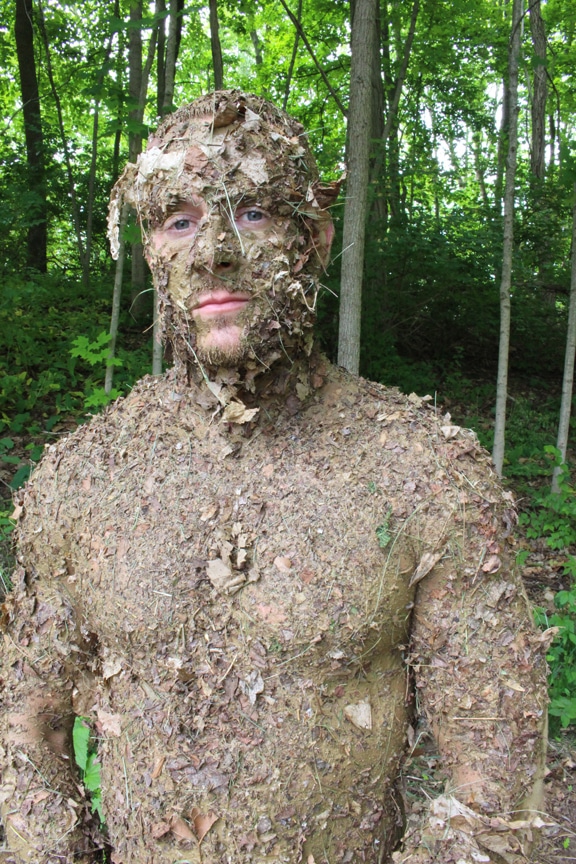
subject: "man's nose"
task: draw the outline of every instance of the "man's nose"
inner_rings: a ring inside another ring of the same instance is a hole
[[[196,236],[194,260],[195,267],[204,269],[216,275],[225,276],[234,272],[237,268],[243,251],[236,227],[225,214],[209,214]]]

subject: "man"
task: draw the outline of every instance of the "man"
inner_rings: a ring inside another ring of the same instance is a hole
[[[333,231],[328,209],[338,190],[321,184],[301,126],[264,100],[228,90],[199,99],[165,120],[136,166],[130,165],[116,186],[111,208],[112,239],[124,203],[137,210],[159,299],[162,327],[175,364],[165,376],[141,380],[129,396],[49,450],[21,500],[20,565],[5,612],[2,810],[11,862],[95,862],[99,830],[86,814],[80,777],[74,773],[69,734],[74,715],[87,718],[97,738],[108,854],[113,864],[336,862],[517,862],[524,860],[541,794],[546,709],[544,652],[514,567],[510,535],[514,514],[473,434],[445,423],[421,400],[357,379],[327,363],[314,346],[311,329],[321,271],[327,262]],[[414,709],[435,735],[446,793],[410,816],[406,836],[398,779]]]

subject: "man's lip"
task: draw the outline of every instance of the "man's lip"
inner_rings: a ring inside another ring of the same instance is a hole
[[[248,295],[241,293],[233,293],[225,291],[214,291],[200,297],[194,307],[192,314],[201,317],[207,317],[220,315],[230,313],[235,313],[242,309],[250,299]]]

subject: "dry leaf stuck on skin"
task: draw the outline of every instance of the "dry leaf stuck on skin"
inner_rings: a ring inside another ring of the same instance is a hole
[[[255,417],[259,410],[259,408],[247,409],[241,401],[237,400],[232,400],[225,408],[222,416],[224,421],[227,422],[242,424],[249,422]]]
[[[121,715],[109,713],[102,710],[97,710],[97,716],[103,733],[112,737],[120,737],[121,733]]]
[[[410,580],[409,586],[411,587],[421,581],[434,567],[441,559],[445,553],[446,549],[445,546],[440,550],[432,553],[428,552],[423,555],[419,563]]]
[[[170,829],[177,838],[184,841],[192,841],[196,839],[195,835],[186,822],[181,817],[173,816],[170,821]]]
[[[207,814],[203,814],[196,808],[192,808],[190,815],[194,825],[194,828],[198,842],[201,843],[204,838],[219,817],[211,811]]]
[[[359,729],[368,730],[372,730],[372,711],[370,703],[365,701],[363,701],[358,703],[349,705],[344,708],[344,714],[351,723]]]

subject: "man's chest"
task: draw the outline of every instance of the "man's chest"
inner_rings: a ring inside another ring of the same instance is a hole
[[[328,433],[311,438],[295,436],[284,441],[260,435],[245,445],[190,437],[177,431],[159,438],[151,435],[147,446],[127,452],[111,451],[106,463],[87,465],[68,482],[70,531],[77,540],[69,567],[73,572],[74,590],[92,627],[102,634],[142,644],[154,631],[165,643],[177,643],[182,628],[216,631],[233,617],[236,628],[254,624],[265,641],[295,652],[317,639],[331,644],[337,653],[384,627],[392,643],[403,629],[410,597],[407,584],[414,565],[411,531],[404,529],[406,506],[401,504],[405,478]]]

